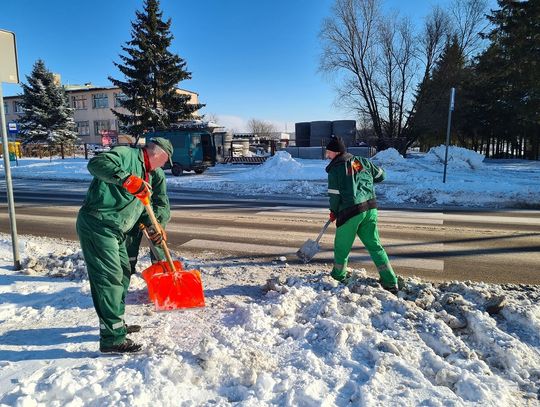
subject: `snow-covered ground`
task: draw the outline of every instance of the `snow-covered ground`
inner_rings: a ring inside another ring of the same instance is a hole
[[[268,406],[382,406],[540,406],[540,287],[458,282],[435,284],[408,278],[398,298],[381,289],[363,270],[356,270],[348,286],[336,284],[328,275],[329,266],[295,265],[279,260],[265,264],[251,259],[225,260],[210,255],[185,260],[186,266],[201,269],[207,303],[206,308],[156,313],[147,299],[146,285],[139,275],[134,276],[127,300],[126,321],[144,326],[142,332],[130,336],[145,346],[142,353],[129,356],[102,355],[98,351],[98,322],[93,307],[83,259],[77,242],[21,235],[19,243],[24,270],[16,273],[11,267],[11,236],[0,233],[0,406]],[[387,170],[387,180],[376,188],[382,203],[500,207],[538,207],[540,200],[540,162],[498,160],[486,162],[470,151],[451,148],[447,184],[442,183],[441,147],[427,154],[405,159],[394,150],[383,151],[373,159]],[[200,176],[168,177],[169,187],[232,191],[239,194],[285,194],[307,199],[326,196],[326,162],[319,160],[296,160],[281,152],[260,167],[219,165]],[[12,170],[14,178],[90,180],[85,159],[23,159]],[[146,253],[141,253],[139,271],[150,265]]]
[[[501,286],[468,282],[432,284],[409,278],[398,298],[385,291],[362,270],[355,270],[349,286],[340,285],[329,278],[327,268],[314,265],[291,265],[279,260],[270,263],[228,262],[212,257],[193,259],[185,263],[202,271],[207,307],[183,311],[155,312],[148,302],[145,282],[137,275],[133,277],[126,310],[126,322],[141,324],[144,330],[130,337],[145,345],[142,353],[129,356],[102,355],[98,351],[98,328],[81,253],[76,242],[23,236],[20,240],[24,269],[21,273],[10,270],[11,245],[9,235],[0,235],[0,406],[197,406],[201,405],[282,406],[515,406],[538,405],[540,385],[540,288],[536,286]],[[140,258],[140,271],[150,264],[146,255]]]
[[[387,171],[386,181],[377,185],[376,189],[380,205],[408,205],[434,207],[447,206],[506,208],[540,208],[540,162],[523,160],[484,160],[483,156],[469,150],[452,146],[449,150],[447,181],[443,183],[444,146],[439,146],[424,154],[417,154],[405,159],[394,149],[381,151],[372,159]],[[167,182],[171,190],[178,187],[202,190],[231,192],[238,195],[254,195],[284,194],[302,199],[322,198],[326,196],[326,166],[329,161],[317,160],[295,159],[285,152],[279,152],[264,164],[257,166],[219,165],[211,168],[202,175],[189,174],[181,177],[168,177]],[[21,159],[18,166],[12,166],[13,178],[64,179],[75,180],[91,178],[86,169],[87,160],[79,158],[63,159]]]

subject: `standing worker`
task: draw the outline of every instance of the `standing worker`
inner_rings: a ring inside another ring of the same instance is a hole
[[[161,230],[152,231],[151,238],[156,245],[167,237],[162,226],[168,221],[170,207],[166,193],[164,170],[160,168],[168,161],[171,163],[173,150],[171,143],[164,138],[154,138],[142,149],[123,146],[116,147],[91,159],[88,165],[88,170],[94,177],[89,187],[85,201],[79,212],[77,220],[77,231],[86,264],[94,306],[99,319],[100,329],[100,351],[122,353],[138,352],[142,346],[127,338],[125,334],[138,331],[140,326],[127,326],[124,321],[125,299],[131,275],[131,268],[126,241],[130,234],[140,221],[146,225],[151,225],[150,219],[142,215],[145,211],[143,202],[148,202],[150,198],[153,204],[160,202],[166,206],[166,210],[158,210],[157,215]],[[160,189],[152,193],[150,185],[161,185]]]
[[[369,253],[378,270],[382,287],[396,295],[398,291],[397,278],[391,266],[387,255],[380,241],[377,225],[378,216],[374,188],[374,184],[384,180],[384,171],[366,158],[354,156],[347,152],[343,140],[333,137],[326,147],[326,157],[332,161],[326,168],[328,175],[328,192],[330,204],[330,219],[336,222],[336,231],[334,243],[334,265],[330,276],[339,281],[346,281],[348,276],[347,267],[349,254],[356,236],[358,236]]]

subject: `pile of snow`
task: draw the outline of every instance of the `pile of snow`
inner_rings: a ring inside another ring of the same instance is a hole
[[[397,150],[393,148],[388,148],[390,149],[383,150],[374,155],[371,159],[377,164],[383,166],[391,166],[397,164],[404,164],[406,160]]]
[[[208,307],[180,312],[153,313],[142,279],[134,275],[126,309],[127,322],[143,324],[143,330],[131,337],[144,345],[143,353],[127,356],[103,355],[97,352],[98,328],[87,279],[49,278],[46,270],[28,275],[13,272],[8,264],[11,250],[6,234],[0,242],[0,321],[0,405],[233,405],[270,406],[293,405],[445,405],[482,406],[501,405],[523,406],[538,403],[540,384],[540,288],[536,286],[495,285],[469,282],[433,284],[410,278],[398,298],[381,289],[376,280],[366,276],[365,270],[355,270],[348,287],[337,283],[316,266],[275,265],[244,261],[228,263],[218,259],[203,259],[191,264],[202,271]],[[65,257],[67,247],[76,253],[76,243],[23,236],[21,248],[26,263],[47,253],[65,264],[57,267],[77,273],[72,257]]]
[[[448,151],[448,158],[447,163],[448,167],[459,169],[459,168],[466,169],[480,169],[483,167],[484,163],[483,163],[485,156],[474,151],[455,146],[449,146]],[[427,162],[438,163],[444,164],[446,151],[446,145],[439,145],[441,146],[431,148],[423,159]]]
[[[236,181],[244,181],[248,180],[252,181],[279,180],[305,180],[320,179],[324,172],[324,168],[320,171],[313,171],[312,168],[305,166],[295,159],[287,151],[278,151],[275,155],[266,160],[263,164],[252,169],[238,174],[232,177]]]

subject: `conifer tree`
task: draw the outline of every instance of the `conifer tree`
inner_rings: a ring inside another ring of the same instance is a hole
[[[465,59],[456,37],[450,41],[448,41],[429,78],[420,84],[417,96],[416,109],[411,119],[411,132],[424,146],[430,146],[442,143],[445,139],[450,90],[454,86],[459,97],[465,75]],[[457,103],[455,113],[460,114],[461,108]]]
[[[136,11],[136,19],[132,24],[131,40],[121,49],[128,55],[120,55],[122,63],[114,63],[124,75],[125,80],[116,79],[109,77],[110,81],[121,89],[126,98],[119,103],[130,112],[125,114],[113,109],[114,114],[118,117],[122,125],[122,130],[138,138],[146,131],[166,128],[177,121],[197,118],[192,114],[205,105],[189,103],[190,96],[178,92],[177,87],[180,82],[191,78],[191,73],[186,70],[186,63],[182,58],[168,50],[174,37],[170,32],[171,19],[164,21],[158,0],[145,0],[142,12]]]
[[[78,138],[73,117],[73,109],[69,107],[69,102],[63,88],[55,83],[53,74],[47,70],[44,61],[40,59],[34,64],[31,75],[27,77],[28,84],[22,84],[23,92],[22,99],[23,115],[19,121],[21,135],[24,143],[37,142],[45,142],[51,146],[62,144],[74,144]]]
[[[486,37],[491,41],[490,47],[478,58],[476,69],[479,80],[476,85],[485,85],[476,91],[490,95],[483,113],[487,116],[489,131],[495,131],[497,147],[504,143],[507,147],[503,149],[506,154],[509,148],[521,151],[525,150],[529,158],[538,159],[540,155],[540,70],[539,66],[540,56],[540,1],[526,1],[498,0],[499,9],[495,11],[488,17],[495,27]]]

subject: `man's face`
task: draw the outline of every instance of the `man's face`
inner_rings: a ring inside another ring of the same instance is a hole
[[[326,158],[332,160],[340,153],[336,152],[330,150],[326,150]]]
[[[160,147],[156,145],[155,145],[152,151],[152,154],[149,155],[149,159],[151,168],[150,170],[152,171],[163,166],[168,160],[168,154]]]

